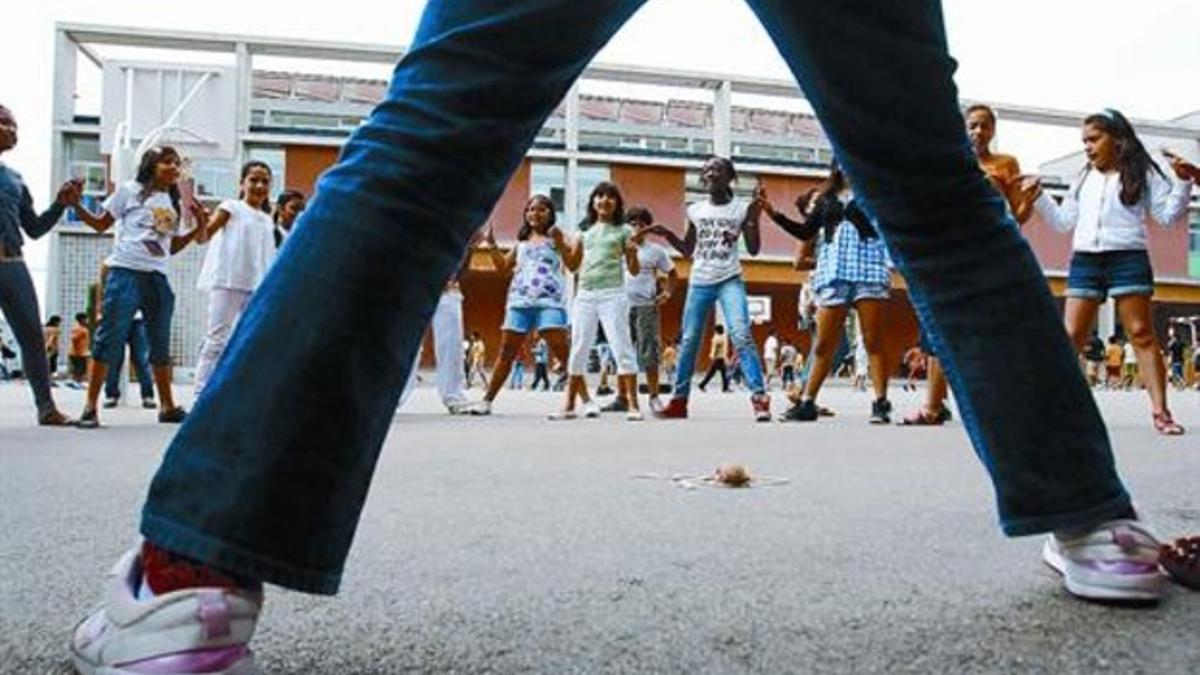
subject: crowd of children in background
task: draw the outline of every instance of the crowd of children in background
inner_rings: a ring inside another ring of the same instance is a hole
[[[459,307],[445,316],[448,338],[461,345],[461,378],[439,375],[444,402],[452,413],[487,415],[502,388],[529,389],[563,391],[566,399],[550,420],[574,419],[580,402],[585,418],[618,411],[634,421],[644,419],[637,401],[645,390],[650,411],[660,418],[684,418],[703,337],[708,334],[706,371],[697,387],[704,392],[719,375],[721,391],[747,390],[756,420],[770,420],[770,392],[778,386],[790,403],[780,421],[812,421],[832,412],[815,402],[827,377],[848,372],[857,388],[872,390],[871,422],[891,422],[888,380],[895,369],[885,358],[886,310],[894,276],[886,245],[835,162],[825,183],[795,200],[795,218],[776,209],[760,185],[749,199],[735,197],[736,169],[730,160],[714,156],[700,170],[706,197],[688,206],[682,236],[642,206],[627,207],[618,184],[597,184],[586,204],[587,215],[572,234],[556,222],[555,203],[542,194],[528,200],[513,247],[500,247],[490,226],[475,239],[499,273],[510,278],[501,342],[488,373],[488,347],[478,329],[464,339],[458,276],[446,286]],[[211,210],[180,194],[183,157],[165,145],[143,154],[134,180],[118,186],[96,214],[83,207],[78,184],[66,183],[44,219],[56,219],[70,206],[84,224],[100,232],[115,229],[113,252],[101,272],[94,315],[79,312],[64,336],[61,317],[51,316],[41,332],[47,371],[57,373],[65,340],[68,386],[87,390],[79,427],[98,427],[97,403],[103,385],[105,407],[116,407],[122,390],[118,377],[126,352],[141,389],[142,406],[158,409],[160,422],[178,423],[186,413],[172,397],[168,341],[175,296],[165,274],[171,256],[191,244],[207,246],[197,288],[208,295],[207,327],[196,367],[196,397],[203,391],[246,305],[304,207],[304,194],[283,189],[273,205],[271,167],[255,160],[241,167],[239,194]],[[1166,406],[1165,383],[1184,389],[1195,381],[1200,351],[1192,347],[1200,321],[1175,320],[1161,349],[1149,316],[1153,279],[1145,244],[1145,219],[1168,225],[1186,211],[1196,167],[1168,152],[1174,183],[1149,155],[1122,114],[1108,109],[1083,121],[1088,165],[1060,205],[1046,196],[1036,178],[1022,176],[1016,158],[991,151],[997,117],[986,105],[967,108],[965,121],[980,167],[993,182],[1016,223],[1024,224],[1034,212],[1056,229],[1075,232],[1065,323],[1079,350],[1087,379],[1094,387],[1129,389],[1138,385],[1150,394],[1153,425],[1163,434],[1183,433]],[[761,347],[753,339],[740,257],[760,250],[760,213],[799,241],[795,268],[812,271],[799,294],[799,323],[793,328],[770,325]],[[922,326],[920,343],[905,353],[898,366],[909,391],[924,377],[929,383],[925,406],[902,420],[904,424],[943,424],[949,417],[935,336]],[[679,335],[668,341],[662,334],[660,312],[676,290],[677,276],[668,248],[692,262]],[[1100,301],[1114,297],[1124,331],[1103,341],[1093,329]],[[69,422],[42,391],[33,377],[40,418],[45,425]],[[584,377],[591,370],[601,373],[596,396],[614,395],[606,406],[597,405]],[[35,237],[49,227],[25,215],[21,226]],[[479,381],[486,391],[472,403],[463,392]],[[1101,216],[1117,224],[1100,234],[1092,223]],[[708,333],[713,307],[719,303],[722,317]],[[9,236],[5,252],[18,251],[19,239]]]

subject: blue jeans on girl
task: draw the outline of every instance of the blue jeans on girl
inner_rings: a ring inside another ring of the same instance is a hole
[[[469,238],[491,209],[543,123],[590,60],[645,0],[430,0],[408,54],[397,66],[386,98],[349,139],[240,322],[204,396],[171,442],[145,501],[141,532],[160,546],[241,575],[307,592],[335,593],[382,444],[404,382],[444,284],[459,264]],[[1131,501],[1116,473],[1107,435],[1036,259],[1006,212],[1005,202],[980,171],[966,137],[937,0],[748,0],[801,85],[905,278],[922,323],[929,328],[956,396],[966,431],[995,485],[1001,527],[1012,536],[1087,525],[1126,514]]]
[[[715,284],[689,286],[683,312],[682,335],[673,396],[683,398],[689,397],[698,351],[702,337],[714,304],[720,302],[733,349],[737,350],[745,377],[747,388],[754,394],[766,393],[761,363],[750,329],[747,297],[743,278],[738,276]]]

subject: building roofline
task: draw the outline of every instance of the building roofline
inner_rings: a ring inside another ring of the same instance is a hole
[[[67,22],[58,22],[55,27],[78,45],[109,44],[198,51],[235,52],[241,44],[253,55],[260,55],[361,62],[394,63],[406,52],[403,47],[392,45],[273,37],[242,34],[188,31]],[[690,70],[674,70],[635,65],[592,63],[583,73],[583,78],[636,84],[717,90],[728,81],[733,92],[803,100],[804,95],[793,81]],[[999,102],[963,100],[960,104],[987,103],[1004,119],[1061,126],[1076,126],[1089,113]],[[1200,140],[1200,127],[1169,121],[1138,118],[1130,121],[1143,133]]]

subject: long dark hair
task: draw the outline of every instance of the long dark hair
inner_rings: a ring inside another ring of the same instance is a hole
[[[849,221],[858,231],[860,238],[865,240],[875,238],[878,234],[868,217],[853,198],[844,206],[837,195],[847,186],[847,179],[836,159],[831,162],[828,177],[817,190],[819,196],[810,213],[806,214],[809,220],[824,230],[824,238],[827,243],[832,241],[837,228],[843,221]],[[811,190],[797,200],[798,209],[804,213],[812,194]]]
[[[285,228],[281,222],[281,215],[286,205],[296,200],[304,200],[305,196],[303,192],[293,189],[285,189],[278,195],[273,213],[273,221],[276,226],[273,231],[276,248],[279,248],[283,244],[284,236],[281,230],[290,231],[292,225]]]
[[[616,207],[613,214],[613,223],[618,225],[626,223],[624,200],[619,188],[616,184],[610,181],[602,181],[594,187],[587,201],[587,207],[586,225],[580,229],[585,229],[598,221],[598,215],[594,206],[594,201],[597,196],[604,195],[613,197],[616,201]]]
[[[253,159],[244,163],[241,168],[239,183],[244,182],[250,171],[255,168],[263,168],[267,173],[269,178],[273,181],[273,173],[270,166],[262,160],[257,160]],[[269,196],[259,207],[264,213],[271,214],[271,206]],[[244,198],[244,190],[239,189],[238,198],[240,200]]]
[[[295,189],[285,189],[278,195],[273,212],[273,220],[275,224],[280,225],[281,215],[285,206],[295,200],[304,200],[305,196],[303,192]]]
[[[539,202],[546,206],[550,212],[550,219],[546,226],[546,230],[552,227],[556,224],[556,213],[555,206],[551,198],[542,194],[534,194],[527,202],[522,211],[522,224],[518,231],[517,237],[518,241],[527,241],[534,231],[532,226],[525,218],[525,213],[535,202]]]
[[[154,186],[156,165],[170,157],[182,161],[181,155],[172,146],[156,146],[146,151],[142,156],[134,179],[143,187],[138,199],[143,202],[149,195]],[[176,212],[177,217],[182,215],[181,202],[181,194],[177,184],[172,184],[167,190],[172,205]]]
[[[1117,153],[1117,167],[1120,174],[1121,185],[1120,200],[1124,206],[1133,206],[1140,202],[1146,191],[1148,174],[1152,169],[1165,179],[1165,174],[1143,145],[1128,119],[1116,109],[1107,108],[1098,113],[1090,115],[1084,120],[1084,126],[1093,125],[1113,137]],[[1083,182],[1082,176],[1076,189],[1076,199]],[[1093,168],[1090,163],[1084,171],[1083,178]]]

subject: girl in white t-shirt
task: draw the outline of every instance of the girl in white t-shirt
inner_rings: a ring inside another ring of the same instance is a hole
[[[242,166],[239,199],[223,201],[208,220],[204,236],[210,241],[197,283],[197,289],[208,292],[208,327],[199,351],[195,379],[195,396],[200,396],[217,362],[227,345],[234,326],[245,309],[252,293],[262,281],[275,255],[275,225],[270,214],[270,191],[272,176],[269,165],[253,159]]]
[[[707,199],[690,205],[687,210],[688,221],[683,239],[659,224],[647,229],[651,233],[661,235],[685,257],[693,259],[683,317],[683,334],[672,399],[657,415],[663,418],[687,418],[688,398],[699,346],[713,306],[720,301],[733,347],[738,351],[747,386],[752,392],[751,401],[756,421],[770,421],[769,396],[766,392],[759,353],[750,330],[748,301],[740,263],[738,240],[744,239],[747,252],[756,256],[761,246],[758,221],[761,209],[757,203],[735,198],[730,185],[737,178],[732,160],[713,156],[701,168],[701,183],[709,193]]]
[[[140,311],[144,318],[149,344],[149,358],[160,402],[159,421],[165,423],[181,423],[187,413],[174,402],[171,385],[173,369],[168,345],[175,297],[166,275],[169,258],[200,237],[201,226],[181,233],[181,195],[177,184],[181,173],[181,155],[172,147],[160,146],[148,150],[142,157],[134,180],[123,184],[104,202],[102,213],[93,214],[80,204],[73,205],[79,219],[101,234],[115,226],[113,252],[104,262],[109,270],[103,285],[103,313],[96,335],[84,409],[78,423],[81,428],[99,427],[96,405],[110,365],[121,358],[136,313]],[[203,222],[204,211],[192,200],[187,205],[197,222]]]
[[[1037,196],[1033,206],[1042,219],[1061,232],[1074,231],[1072,257],[1068,274],[1064,314],[1066,328],[1077,350],[1081,351],[1095,321],[1100,306],[1109,296],[1115,300],[1117,313],[1136,354],[1142,377],[1151,401],[1152,422],[1159,434],[1182,435],[1185,429],[1174,421],[1166,403],[1166,376],[1152,319],[1151,300],[1155,286],[1147,244],[1147,223],[1152,221],[1166,227],[1185,219],[1193,185],[1190,176],[1196,168],[1178,156],[1167,155],[1176,180],[1171,181],[1146,150],[1128,120],[1118,111],[1107,109],[1084,119],[1082,137],[1088,162],[1078,180],[1070,187],[1061,205],[1042,192],[1037,179],[1025,179],[1022,189],[1027,197]]]

